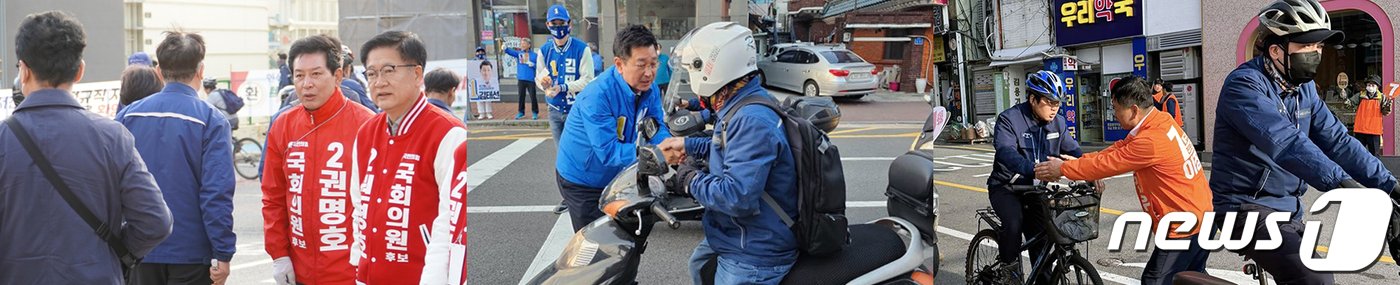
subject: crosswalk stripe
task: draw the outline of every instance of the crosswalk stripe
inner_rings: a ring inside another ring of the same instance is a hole
[[[526,138],[517,140],[509,145],[468,166],[467,175],[467,189],[468,193],[476,189],[487,180],[498,173],[503,169],[544,141],[544,139],[536,138]]]

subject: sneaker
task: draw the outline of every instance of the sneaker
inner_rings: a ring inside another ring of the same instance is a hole
[[[488,119],[494,119],[494,115],[492,114],[487,114],[486,117]]]
[[[517,113],[517,114],[514,119],[517,120],[521,120],[525,115],[522,111],[521,113]]]
[[[559,205],[557,205],[555,209],[553,211],[554,214],[558,215],[563,213],[567,211],[568,209],[566,205],[565,205],[562,200]]]
[[[539,120],[539,115],[538,113],[534,113],[533,116],[533,120]]]

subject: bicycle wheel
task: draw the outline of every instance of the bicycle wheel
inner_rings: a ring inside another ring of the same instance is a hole
[[[1050,284],[1080,284],[1103,285],[1101,277],[1094,266],[1080,255],[1071,255],[1062,260],[1056,265]]]
[[[1007,276],[996,270],[998,253],[997,232],[992,229],[983,229],[976,234],[970,241],[966,257],[966,280],[967,284],[975,285],[984,284],[1011,284],[1006,281]]]
[[[258,165],[262,155],[262,145],[255,140],[250,138],[244,138],[236,141],[234,145],[234,168],[238,175],[246,179],[258,179],[260,176]]]

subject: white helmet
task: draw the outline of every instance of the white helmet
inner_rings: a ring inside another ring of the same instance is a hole
[[[709,97],[731,82],[758,70],[757,63],[758,58],[756,45],[751,31],[745,27],[733,22],[715,22],[692,31],[677,44],[673,51],[673,56],[670,63],[672,67],[684,69],[689,74],[689,85],[694,93],[702,97]]]
[[[1258,18],[1260,23],[1271,35],[1293,37],[1296,42],[1305,43],[1320,42],[1335,43],[1344,40],[1344,36],[1341,31],[1332,30],[1329,14],[1316,0],[1277,0],[1260,11]]]

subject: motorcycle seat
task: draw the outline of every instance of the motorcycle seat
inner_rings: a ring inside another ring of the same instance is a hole
[[[842,251],[831,255],[818,257],[799,254],[798,259],[780,284],[844,284],[856,278],[875,270],[900,258],[906,251],[906,243],[900,236],[887,226],[872,224],[857,224],[849,226],[850,242]],[[712,257],[702,268],[701,273],[703,284],[712,284],[716,263]]]

